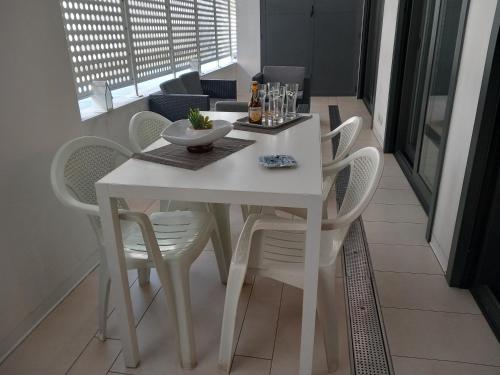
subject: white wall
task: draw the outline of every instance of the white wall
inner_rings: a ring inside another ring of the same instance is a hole
[[[247,100],[249,97],[249,91],[252,76],[260,71],[261,60],[260,39],[260,0],[237,0],[237,22],[238,68],[237,72],[238,88],[238,97],[242,100]]]
[[[485,61],[497,0],[471,0],[465,34],[460,68],[458,78],[445,156],[431,244],[442,266],[446,270],[447,266],[465,171],[481,86]]]
[[[1,122],[0,129],[0,184],[1,208],[0,225],[2,237],[0,271],[0,360],[67,293],[98,261],[95,240],[85,217],[61,205],[53,195],[49,180],[50,163],[55,152],[64,142],[82,135],[96,135],[112,139],[128,147],[128,121],[133,114],[147,108],[147,98],[142,99],[81,123],[79,114],[60,10],[58,1],[23,0],[19,1],[1,1],[0,6],[0,48],[3,52],[0,61],[1,98],[0,103]],[[232,65],[207,75],[206,78],[221,79],[246,79],[244,87],[248,87],[250,76],[260,69],[259,16],[258,0],[239,1],[238,5],[252,20],[238,16],[239,46],[241,65]]]
[[[384,7],[383,22],[381,34],[381,38],[377,79],[376,95],[374,111],[373,130],[377,138],[382,145],[384,144],[389,92],[394,45],[397,16],[399,0],[385,0]]]
[[[1,121],[0,132],[0,185],[1,207],[0,226],[1,230],[0,263],[0,358],[26,332],[96,263],[96,244],[86,218],[62,206],[53,195],[49,180],[49,172],[51,160],[58,147],[66,141],[82,134],[82,127],[80,121],[58,1],[2,1],[0,7],[0,49],[2,53],[0,64],[1,99],[0,104]]]

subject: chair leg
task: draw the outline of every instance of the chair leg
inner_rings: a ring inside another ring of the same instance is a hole
[[[169,280],[164,284],[164,290],[170,314],[177,333],[177,340],[180,360],[182,368],[187,369],[191,369],[197,366],[194,331],[192,322],[189,277],[189,268],[182,265],[176,262],[168,263],[168,276]]]
[[[338,331],[337,322],[338,318],[335,309],[335,276],[334,272],[322,272],[320,271],[318,285],[318,296],[317,309],[319,321],[322,328],[327,362],[328,372],[332,373],[338,369],[339,355]]]
[[[107,318],[109,298],[111,280],[109,276],[106,261],[101,261],[100,265],[99,274],[99,280],[98,303],[98,329],[97,336],[101,342],[106,339],[106,332]]]
[[[138,277],[139,284],[141,287],[146,285],[149,284],[150,280],[150,268],[148,267],[142,267],[144,268],[139,268],[137,269]]]
[[[228,373],[230,372],[233,351],[234,329],[235,331],[236,318],[239,299],[246,274],[246,267],[237,266],[233,264],[230,269],[227,285],[222,325],[219,355],[219,367],[224,371]]]
[[[211,238],[218,266],[221,283],[226,284],[227,282],[228,272],[230,260],[226,255],[224,249],[220,236],[220,234],[217,223],[215,223],[213,232]]]

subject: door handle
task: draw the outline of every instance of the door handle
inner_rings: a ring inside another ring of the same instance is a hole
[[[315,12],[314,5],[311,6],[310,16],[311,18],[313,17]]]

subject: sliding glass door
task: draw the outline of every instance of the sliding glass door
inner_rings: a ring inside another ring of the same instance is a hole
[[[465,22],[468,0],[407,0],[409,9],[404,68],[401,86],[396,138],[396,155],[429,216],[431,224],[438,188],[447,134],[451,116]]]
[[[438,174],[438,168],[440,161],[440,151],[444,143],[453,104],[453,95],[458,64],[461,40],[458,39],[463,6],[466,0],[441,0],[441,7],[434,53],[430,78],[428,94],[426,99],[423,126],[419,164],[418,165],[418,174],[428,190],[432,193],[436,189]]]

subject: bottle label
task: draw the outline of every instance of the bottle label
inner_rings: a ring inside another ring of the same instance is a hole
[[[254,123],[260,123],[262,118],[261,107],[250,107],[249,110],[249,122]]]

